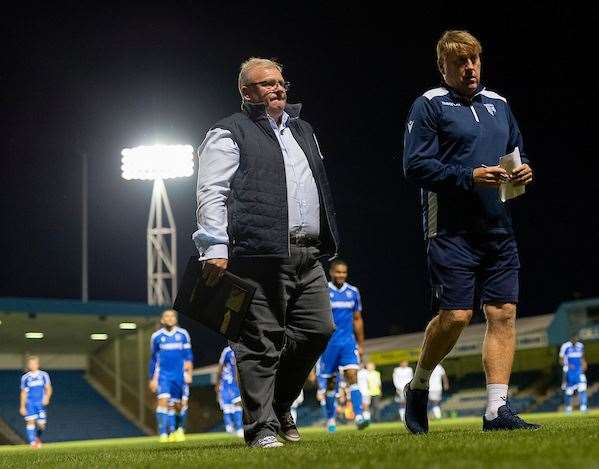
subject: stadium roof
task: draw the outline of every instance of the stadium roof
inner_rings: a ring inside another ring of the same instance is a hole
[[[107,342],[103,340],[92,340],[91,334],[106,334],[108,339],[123,334],[131,333],[131,329],[122,329],[122,323],[129,323],[129,327],[140,327],[155,322],[163,307],[131,302],[112,302],[94,301],[85,303],[74,300],[64,300],[25,298],[0,298],[0,353],[20,354],[29,353],[90,353]],[[26,338],[26,333],[32,333],[43,334],[43,338]]]
[[[52,314],[60,313],[65,314],[107,315],[152,316],[158,314],[165,308],[162,306],[150,305],[142,303],[132,302],[119,302],[97,301],[82,302],[77,300],[65,299],[17,298],[13,297],[0,298],[0,312],[16,312]]]

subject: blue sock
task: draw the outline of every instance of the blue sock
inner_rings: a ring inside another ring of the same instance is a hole
[[[226,430],[229,432],[233,429],[233,414],[231,413],[227,411],[224,411],[223,416],[224,421]]]
[[[580,407],[586,407],[588,402],[587,391],[581,391],[583,392],[579,392],[578,397],[579,395],[579,401]]]
[[[176,419],[175,410],[173,409],[169,409],[168,412],[168,432],[169,434],[174,432],[176,427]]]
[[[235,430],[239,430],[243,429],[242,416],[242,410],[241,408],[237,408],[233,414],[233,420],[235,428]]]
[[[327,391],[326,394],[326,413],[327,419],[331,419],[335,418],[336,414],[336,402],[335,391]]]
[[[570,407],[572,404],[572,396],[567,394],[565,394],[564,397],[564,404],[566,407]]]
[[[36,429],[35,424],[29,424],[29,422],[26,426],[26,431],[28,442],[31,443],[35,441],[36,439]]]
[[[44,429],[40,427],[36,427],[36,436],[41,439],[41,437],[43,433]]]
[[[168,409],[163,407],[156,407],[156,414],[158,430],[159,435],[168,434]]]
[[[187,417],[187,406],[183,406],[180,412],[176,415],[177,419],[176,425],[177,429],[180,428],[185,428],[186,421]]]
[[[325,419],[327,418],[326,399],[324,399],[320,401],[320,403],[321,415],[323,419]]]
[[[362,416],[362,395],[357,384],[351,384],[350,387],[350,393],[353,410],[356,417],[361,418]]]

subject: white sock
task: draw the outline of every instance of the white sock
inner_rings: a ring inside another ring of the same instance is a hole
[[[507,400],[508,392],[508,384],[488,384],[487,387],[487,405],[486,409],[485,416],[487,420],[491,420],[497,418],[497,414],[498,408],[506,404]]]
[[[418,364],[412,380],[410,385],[410,389],[420,389],[429,390],[429,381],[432,371],[433,370],[426,370],[420,367],[420,365]]]
[[[399,411],[400,420],[403,422],[405,419],[405,414],[406,410],[404,406],[403,408],[400,408]]]
[[[441,419],[442,415],[442,413],[440,408],[438,405],[434,405],[432,409],[433,414],[436,419]]]
[[[364,419],[369,420],[371,419],[371,416],[370,411],[363,411],[363,415]]]

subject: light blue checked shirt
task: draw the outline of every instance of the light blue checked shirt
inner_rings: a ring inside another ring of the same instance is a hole
[[[199,161],[197,188],[197,221],[198,229],[191,235],[200,255],[200,260],[216,258],[228,258],[228,234],[227,199],[230,193],[230,183],[239,166],[240,155],[238,146],[228,130],[215,128],[208,132],[198,151]],[[289,230],[290,234],[305,235],[318,237],[320,230],[320,208],[317,186],[305,154],[293,136],[288,125],[291,117],[284,111],[280,126],[268,115],[269,121],[280,145],[284,160],[287,188]]]

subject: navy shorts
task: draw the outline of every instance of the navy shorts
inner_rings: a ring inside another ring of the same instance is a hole
[[[486,234],[482,235],[467,235],[442,235],[428,240],[427,249],[429,279],[436,304],[436,309],[474,309],[475,298],[479,299],[481,304],[494,303],[517,303],[519,291],[519,271],[520,265],[517,244],[513,235]]]

